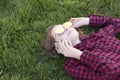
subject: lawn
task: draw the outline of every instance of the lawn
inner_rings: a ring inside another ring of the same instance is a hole
[[[41,42],[44,36],[45,32],[46,29],[50,26],[56,24],[64,23],[64,22],[69,20],[70,18],[75,17],[87,16],[90,14],[96,14],[109,16],[114,17],[120,17],[120,0],[0,0],[0,80],[74,80],[67,73],[64,69],[63,66],[66,59],[62,55],[57,58],[53,58],[49,56],[43,52],[41,46]],[[94,30],[92,27],[92,29],[87,26],[83,27],[84,31],[86,34]]]

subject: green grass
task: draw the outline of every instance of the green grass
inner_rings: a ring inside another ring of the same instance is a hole
[[[92,13],[114,17],[120,17],[120,0],[0,0],[0,80],[73,80],[67,73],[64,69],[63,66],[66,59],[62,56],[61,56],[56,59],[53,58],[47,55],[42,52],[41,44],[40,42],[44,36],[44,35],[46,28],[52,25],[57,24],[63,23],[73,17],[87,16]],[[84,29],[85,33],[89,33],[95,29],[87,27],[82,28]]]

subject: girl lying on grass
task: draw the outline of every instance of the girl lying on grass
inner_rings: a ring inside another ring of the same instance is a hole
[[[91,15],[88,17],[72,18],[69,22],[62,24],[53,26],[48,29],[45,37],[43,43],[44,44],[43,46],[44,50],[48,52],[48,54],[50,54],[54,56],[61,54],[68,58],[68,60],[66,61],[64,66],[69,75],[76,79],[77,80],[120,80],[120,42],[117,38],[117,35],[120,31],[120,19],[107,17],[108,16],[93,15]],[[87,25],[95,27],[99,27],[100,29],[97,33],[93,32],[85,36],[82,35],[80,30],[80,34],[75,28],[78,28],[84,25]]]

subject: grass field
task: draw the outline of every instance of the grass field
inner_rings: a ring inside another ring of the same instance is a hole
[[[67,59],[62,56],[61,56],[56,59],[53,58],[47,55],[42,52],[41,44],[40,42],[44,36],[44,35],[46,28],[52,25],[57,24],[63,23],[73,17],[87,16],[92,13],[114,17],[120,17],[120,0],[0,0],[0,80],[73,80],[66,72],[63,67],[64,63],[64,61]],[[88,27],[84,27],[84,32],[87,33],[91,32],[91,31],[95,29],[91,29]]]

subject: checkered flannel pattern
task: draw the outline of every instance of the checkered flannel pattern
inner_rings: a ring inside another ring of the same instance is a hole
[[[70,75],[77,80],[120,80],[120,42],[117,38],[117,35],[120,31],[120,19],[107,17],[105,16],[94,15],[90,15],[90,21],[89,25],[95,27],[99,27],[100,29],[97,33],[93,32],[89,34],[86,36],[82,36],[81,39],[81,43],[80,43],[75,46],[74,47],[84,52],[83,53],[80,57],[80,60],[74,59],[75,58],[70,58],[66,61],[64,66],[69,75]]]

